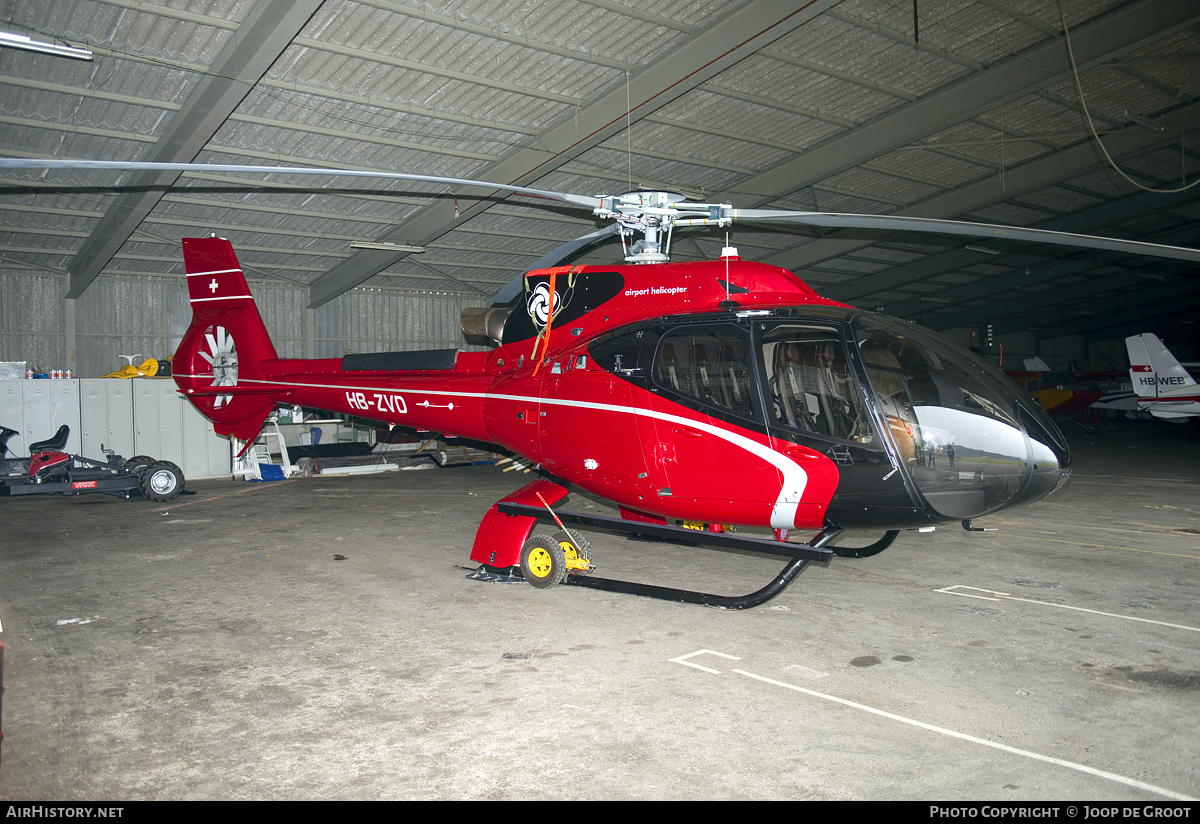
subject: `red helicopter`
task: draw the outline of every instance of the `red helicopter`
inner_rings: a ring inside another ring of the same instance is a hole
[[[1008,377],[976,355],[912,323],[823,299],[789,270],[741,260],[729,247],[715,262],[668,263],[673,227],[724,226],[742,220],[926,231],[1062,244],[1199,260],[1198,250],[1001,226],[887,216],[735,209],[728,204],[697,204],[663,191],[591,198],[503,184],[416,175],[275,167],[5,160],[0,165],[364,175],[511,191],[587,207],[616,224],[556,250],[498,293],[491,307],[463,312],[464,332],[491,338],[490,352],[432,351],[354,354],[338,359],[279,359],[229,241],[214,237],[182,240],[193,319],[172,362],[178,387],[221,433],[250,443],[277,404],[301,405],[500,445],[538,466],[544,476],[494,504],[479,527],[470,558],[490,570],[519,569],[538,588],[566,583],[731,608],[754,607],[782,591],[811,560],[876,555],[902,530],[958,521],[971,531],[974,518],[1041,499],[1061,487],[1071,473],[1068,444],[1044,411]],[[566,524],[727,549],[772,553],[788,560],[782,571],[760,591],[736,598],[596,578],[585,538]],[[620,233],[628,265],[555,266],[564,257],[612,233]],[[553,510],[571,484],[617,503],[620,519]],[[835,544],[847,529],[884,530],[882,539],[859,549]],[[733,534],[729,525],[772,528],[776,541]],[[562,531],[530,537],[536,521],[552,517]],[[791,531],[817,534],[807,542],[788,541]]]

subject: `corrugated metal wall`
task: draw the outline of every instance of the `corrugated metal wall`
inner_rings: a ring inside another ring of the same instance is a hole
[[[447,348],[479,349],[466,345],[461,332],[460,313],[464,307],[486,305],[486,300],[479,297],[464,297],[452,295],[425,295],[377,289],[356,289],[317,309],[314,320],[315,357],[337,357],[350,352],[392,351]]]
[[[127,362],[118,355],[138,355],[137,362],[150,358],[164,359],[173,352],[190,320],[186,289],[182,278],[149,277],[108,277],[97,280],[76,302],[76,344],[74,372],[77,377],[90,378],[111,373]]]
[[[181,278],[100,277],[75,304],[75,358],[72,364],[66,351],[64,277],[50,274],[6,272],[0,275],[0,361],[24,361],[41,370],[71,368],[76,377],[96,377],[117,370],[125,361],[119,354],[161,358],[173,354],[191,318],[184,282]],[[314,311],[314,349],[316,357],[340,357],[344,353],[445,348],[480,349],[464,342],[458,319],[463,307],[486,304],[483,298],[447,294],[403,292],[383,289],[358,289],[336,299]],[[280,357],[304,357],[304,322],[307,290],[290,285],[258,282],[250,286]]]
[[[65,280],[63,276],[33,273],[4,273],[0,278],[0,361],[27,361],[31,367],[47,369],[68,368],[63,331]]]

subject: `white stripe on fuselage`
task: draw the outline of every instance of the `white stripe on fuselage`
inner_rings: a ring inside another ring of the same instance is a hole
[[[481,392],[459,392],[443,390],[405,389],[388,387],[386,391],[393,393],[421,394],[454,397],[507,400],[523,403],[538,403],[571,408],[581,408],[634,415],[700,429],[750,453],[776,467],[783,477],[782,487],[772,510],[771,527],[783,529],[796,529],[795,520],[799,504],[807,484],[807,473],[801,466],[769,447],[743,435],[717,426],[685,417],[638,407],[554,398]],[[366,385],[299,383],[254,379],[239,378],[239,384],[255,384],[272,386],[343,390],[380,391],[379,385]],[[198,379],[212,378],[208,375],[179,375]]]

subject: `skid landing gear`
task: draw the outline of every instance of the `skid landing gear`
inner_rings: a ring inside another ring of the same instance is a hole
[[[840,557],[864,558],[873,556],[888,548],[899,534],[900,530],[889,530],[877,541],[864,547],[859,548],[840,546],[833,547],[833,553]]]
[[[567,512],[556,512],[559,521],[627,535],[698,545],[703,548],[729,551],[748,550],[787,557],[788,561],[778,575],[762,589],[743,596],[727,596],[599,578],[571,573],[590,570],[590,565],[582,569],[571,564],[568,555],[572,536],[561,533],[555,536],[535,535],[526,541],[521,551],[521,570],[527,581],[541,589],[561,584],[728,609],[745,609],[761,605],[782,592],[811,561],[828,561],[836,551],[826,546],[844,531],[833,525],[828,526],[810,543],[796,544],[737,536],[729,533],[712,533],[659,524]],[[543,519],[551,515],[546,509],[502,500],[497,506],[499,513],[509,516]]]

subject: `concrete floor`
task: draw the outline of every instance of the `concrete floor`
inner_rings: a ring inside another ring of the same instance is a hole
[[[1076,476],[1062,494],[985,521],[1000,531],[975,534],[944,526],[931,536],[908,532],[879,557],[810,566],[786,593],[755,611],[732,612],[564,587],[549,590],[468,580],[464,571],[477,522],[491,503],[530,478],[483,466],[265,484],[202,482],[167,508],[98,496],[0,499],[6,534],[0,553],[0,616],[4,649],[3,744],[0,795],[4,800],[89,799],[462,798],[1163,800],[1200,792],[1200,427],[1117,421],[1114,430],[1089,436],[1073,430]],[[649,545],[601,535],[592,545],[604,576],[738,594],[759,588],[782,566],[777,560]],[[597,506],[575,495],[568,509]]]

